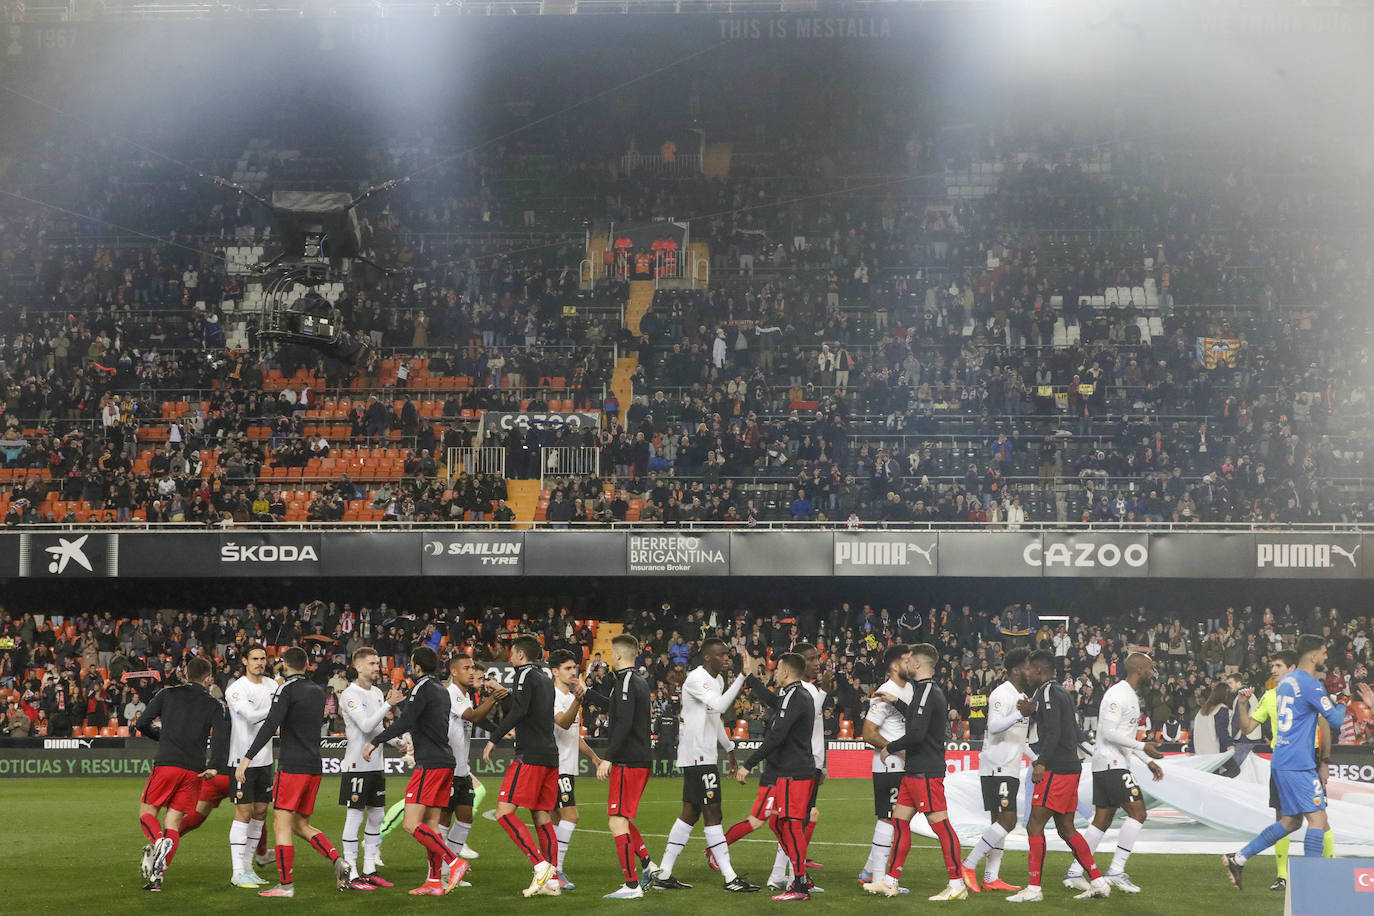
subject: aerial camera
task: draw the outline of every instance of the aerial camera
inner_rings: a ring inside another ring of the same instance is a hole
[[[371,188],[355,199],[345,192],[313,191],[273,191],[270,201],[220,177],[213,181],[268,208],[274,216],[276,232],[284,247],[275,257],[252,271],[264,279],[264,305],[258,333],[260,337],[311,348],[331,357],[356,365],[363,363],[370,349],[361,337],[343,326],[339,312],[316,288],[341,277],[354,263],[365,265],[385,274],[392,273],[362,255],[362,232],[356,213],[357,206],[375,193],[396,187],[402,180],[393,180]]]

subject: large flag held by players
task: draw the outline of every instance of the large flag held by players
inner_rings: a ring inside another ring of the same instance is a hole
[[[1239,340],[1232,338],[1198,337],[1196,345],[1196,359],[1205,369],[1214,369],[1222,367],[1235,368],[1241,348],[1241,344]]]

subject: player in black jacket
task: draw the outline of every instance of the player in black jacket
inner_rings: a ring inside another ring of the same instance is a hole
[[[1014,902],[1035,902],[1043,900],[1041,880],[1046,848],[1044,827],[1053,818],[1060,836],[1069,846],[1091,880],[1089,889],[1074,899],[1110,896],[1110,887],[1096,866],[1090,849],[1074,824],[1081,764],[1078,755],[1080,735],[1073,699],[1054,677],[1054,656],[1047,650],[1038,650],[1030,655],[1027,683],[1032,689],[1032,698],[1019,700],[1018,709],[1022,714],[1031,718],[1037,729],[1038,741],[1030,746],[1036,756],[1032,776],[1035,785],[1027,827],[1030,845],[1028,887],[1008,899]]]
[[[338,890],[349,888],[349,868],[324,833],[309,823],[322,777],[320,733],[326,698],[324,689],[305,677],[307,658],[305,651],[297,646],[282,651],[281,659],[286,679],[274,698],[269,714],[236,768],[236,778],[242,782],[253,757],[280,731],[278,770],[273,792],[274,834],[280,885],[259,894],[268,897],[294,897],[292,834],[308,841],[309,845],[333,863]]]
[[[556,876],[557,836],[552,824],[552,813],[557,804],[558,753],[554,735],[554,687],[551,677],[537,664],[544,654],[537,637],[523,634],[512,641],[509,660],[516,670],[512,690],[503,705],[503,714],[484,750],[483,759],[489,761],[496,742],[513,730],[515,734],[515,758],[506,772],[498,797],[496,819],[534,868],[533,880],[523,893],[527,897],[539,894],[557,896],[562,892]],[[520,806],[529,809],[539,839],[537,845],[529,830],[515,813]]]
[[[816,771],[812,735],[816,712],[812,697],[802,683],[806,662],[799,654],[787,653],[779,659],[776,671],[776,681],[780,687],[777,709],[761,743],[735,772],[735,778],[742,786],[746,782],[748,771],[760,762],[765,764],[764,776],[773,778],[771,797],[774,816],[769,823],[793,868],[794,879],[790,886],[771,899],[779,901],[809,900],[811,884],[807,876],[806,854],[808,843],[805,827],[809,816]]]
[[[622,887],[605,896],[606,900],[643,898],[643,891],[654,879],[656,868],[634,820],[649,777],[652,761],[650,722],[650,691],[647,681],[634,670],[641,645],[633,635],[621,634],[612,639],[612,693],[609,699],[593,695],[593,703],[608,708],[610,734],[597,773],[598,779],[609,782],[608,823],[625,880]],[[636,858],[641,872],[636,875]]]
[[[416,765],[406,790],[403,826],[426,850],[429,864],[427,881],[411,891],[412,895],[445,895],[458,886],[467,870],[467,861],[460,860],[444,840],[439,828],[439,818],[448,805],[453,784],[455,761],[448,740],[450,696],[447,690],[434,676],[438,668],[438,657],[432,648],[421,646],[414,649],[411,656],[411,673],[418,678],[394,722],[380,733],[362,750],[363,761],[368,761],[380,745],[407,732],[411,735]],[[444,865],[450,866],[445,878]]]
[[[160,743],[152,771],[144,788],[140,806],[140,826],[148,842],[143,856],[144,890],[160,892],[163,876],[178,848],[182,818],[197,808],[202,784],[227,767],[230,725],[226,707],[207,692],[213,681],[213,668],[207,660],[195,656],[186,663],[187,683],[158,690],[135,725],[136,730]],[[210,742],[210,761],[206,762],[206,745]],[[156,719],[161,719],[161,728],[152,726]]]
[[[888,896],[900,894],[898,883],[911,843],[910,821],[918,811],[923,813],[940,843],[949,881],[946,889],[928,899],[935,900],[965,899],[968,895],[959,840],[949,822],[944,789],[945,763],[945,742],[948,726],[948,703],[941,689],[933,680],[939,659],[938,650],[930,644],[911,645],[907,673],[913,689],[912,702],[908,705],[896,697],[879,696],[907,715],[905,736],[886,743],[880,737],[875,745],[890,754],[904,754],[904,774],[893,811],[894,843],[886,876],[863,885],[868,892]]]
[[[812,736],[812,745],[815,767],[809,818],[804,828],[809,847],[819,819],[818,792],[826,777],[826,750],[822,719],[827,693],[821,688],[820,671],[821,656],[819,649],[810,643],[798,642],[790,650],[801,656],[806,664],[802,682],[812,699],[815,713]],[[788,884],[785,875],[789,862],[785,851],[779,846],[768,881],[769,888],[782,888]],[[770,710],[776,709],[778,698],[757,676],[747,677],[746,682],[757,699]],[[808,860],[808,869],[819,869],[821,864]]]

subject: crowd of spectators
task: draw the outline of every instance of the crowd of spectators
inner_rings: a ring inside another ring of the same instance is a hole
[[[1282,164],[1259,144],[1204,155],[1158,141],[1086,148],[1012,122],[985,131],[942,128],[920,104],[843,115],[856,131],[819,130],[807,106],[733,99],[718,75],[693,83],[688,114],[713,131],[748,122],[738,166],[725,178],[625,170],[621,130],[592,118],[560,123],[457,156],[435,137],[375,138],[376,149],[316,158],[256,148],[268,185],[332,179],[364,187],[401,173],[416,176],[379,205],[360,208],[364,250],[395,274],[347,281],[332,304],[375,351],[355,367],[260,340],[241,306],[255,284],[220,253],[243,240],[272,245],[267,213],[125,143],[90,140],[81,124],[41,127],[6,177],[54,206],[7,209],[0,225],[0,366],[6,470],[50,472],[1,485],[9,525],[44,521],[41,506],[78,501],[108,519],[255,520],[286,517],[254,505],[292,502],[260,474],[355,444],[400,446],[410,467],[388,487],[416,504],[401,520],[454,520],[452,493],[436,478],[447,446],[504,446],[507,478],[538,477],[541,446],[597,446],[606,494],[575,484],[568,521],[621,519],[649,522],[811,521],[1012,526],[1033,521],[1339,523],[1374,519],[1374,492],[1365,482],[1374,368],[1359,300],[1374,265],[1347,230],[1355,204],[1299,170],[1279,189],[1263,175]],[[660,288],[648,313],[622,327],[627,288],[614,278],[586,284],[587,241],[613,224],[685,218],[711,252],[711,282],[704,288]],[[473,442],[475,412],[544,408],[606,409],[600,434],[524,429]],[[309,502],[375,503],[375,491],[332,473],[309,480]],[[347,443],[307,430],[300,413],[346,398]],[[179,512],[171,509],[159,476],[133,468],[167,433]],[[462,388],[429,392],[431,413],[387,406],[434,379],[466,379]],[[617,355],[638,357],[628,404],[609,390]],[[854,74],[805,75],[823,99],[855,91]],[[885,167],[899,176],[859,192],[848,189],[844,172]],[[1207,369],[1198,357],[1199,338],[1230,341],[1225,364]],[[1122,305],[1092,305],[1095,296],[1120,289],[1151,291]],[[694,123],[666,110],[657,131],[676,138]],[[977,173],[978,194],[955,194],[944,176]],[[139,226],[158,239],[112,238],[109,226]],[[293,380],[304,369],[308,385],[263,390],[274,373]],[[481,521],[498,506],[486,500],[461,517]],[[167,402],[191,404],[185,415],[167,416]],[[310,519],[344,517],[337,503]]]
[[[937,677],[951,701],[950,740],[980,739],[985,724],[983,700],[1002,678],[1002,653],[1018,644],[1050,649],[1090,734],[1103,691],[1122,676],[1128,652],[1147,651],[1158,661],[1158,680],[1142,693],[1142,730],[1170,743],[1186,743],[1198,724],[1215,723],[1221,706],[1220,744],[1260,737],[1243,735],[1234,710],[1240,688],[1254,687],[1257,696],[1273,685],[1268,662],[1302,632],[1318,632],[1330,640],[1325,682],[1334,699],[1352,703],[1341,743],[1374,742],[1374,718],[1357,700],[1356,684],[1370,681],[1374,665],[1370,618],[1333,608],[1253,605],[1209,608],[1190,618],[1142,606],[1113,613],[1042,619],[1030,603],[986,610],[964,605],[886,607],[846,603],[803,609],[733,610],[665,604],[624,610],[624,624],[643,644],[638,664],[654,689],[654,714],[671,717],[679,690],[703,638],[724,637],[736,655],[748,654],[766,675],[770,660],[806,640],[821,649],[826,735],[837,738],[841,721],[860,722],[868,697],[885,676],[880,660],[887,645],[930,641],[943,651]],[[547,649],[568,648],[581,655],[591,683],[608,677],[607,660],[593,650],[598,623],[551,603],[536,611],[458,605],[418,610],[381,603],[374,608],[317,601],[273,608],[256,606],[150,611],[129,617],[99,611],[71,616],[0,612],[0,636],[10,648],[0,652],[0,688],[11,692],[9,733],[63,735],[75,727],[130,724],[156,687],[178,679],[186,658],[197,655],[214,658],[221,688],[232,677],[244,645],[304,646],[311,657],[312,677],[338,694],[347,680],[347,660],[358,645],[374,645],[385,659],[384,669],[403,668],[412,645],[463,649],[484,662],[503,662],[510,638],[521,633],[537,634]],[[732,715],[757,736],[765,711],[745,697]],[[606,723],[588,722],[593,737]]]

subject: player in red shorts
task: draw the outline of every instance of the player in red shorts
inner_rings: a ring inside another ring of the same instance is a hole
[[[625,633],[612,639],[612,693],[609,699],[589,693],[595,704],[608,709],[610,732],[605,753],[597,769],[598,779],[609,782],[608,825],[616,847],[618,860],[625,877],[624,885],[603,899],[642,899],[644,889],[653,881],[656,869],[634,821],[652,767],[652,751],[650,727],[650,691],[647,681],[634,670],[640,647],[638,639]],[[636,876],[636,858],[641,872]]]
[[[816,712],[810,693],[801,685],[806,663],[799,654],[787,653],[778,662],[775,676],[780,687],[774,718],[762,742],[735,771],[736,781],[745,784],[749,770],[760,762],[765,762],[765,774],[772,777],[774,782],[771,792],[773,816],[769,824],[791,863],[794,877],[790,887],[771,898],[776,901],[809,901],[811,885],[807,877],[806,854],[808,842],[804,828],[809,816],[815,772],[815,763],[811,745],[811,735]]]
[[[137,731],[159,742],[159,750],[141,799],[139,824],[150,845],[144,849],[144,890],[160,892],[163,877],[177,850],[183,817],[196,809],[205,780],[213,779],[226,764],[230,727],[225,707],[207,692],[213,681],[213,668],[207,660],[195,656],[186,663],[187,683],[165,688],[157,692],[135,724]],[[205,765],[207,742],[211,744],[209,766]],[[160,728],[152,725],[160,719]]]
[[[411,671],[418,679],[394,722],[378,734],[362,751],[363,761],[369,761],[380,745],[407,732],[411,735],[416,765],[406,789],[403,826],[427,851],[429,868],[426,882],[411,891],[412,895],[442,896],[458,886],[467,870],[467,862],[459,858],[444,840],[439,825],[440,816],[449,805],[454,779],[455,760],[449,744],[448,731],[451,701],[448,691],[435,677],[439,661],[433,649],[421,645],[411,653]]]
[[[1038,743],[1031,746],[1037,755],[1032,774],[1034,789],[1027,829],[1030,844],[1028,887],[1006,899],[1015,903],[1043,901],[1041,881],[1046,850],[1044,827],[1053,817],[1060,837],[1065,840],[1091,880],[1089,889],[1074,899],[1108,897],[1112,888],[1099,871],[1086,841],[1076,830],[1074,823],[1081,769],[1077,751],[1080,735],[1073,701],[1065,689],[1054,680],[1054,656],[1047,650],[1038,650],[1030,655],[1027,684],[1032,690],[1032,698],[1018,701],[1018,710],[1037,725]]]
[[[911,704],[886,694],[877,695],[906,715],[905,735],[890,742],[878,735],[874,745],[889,754],[905,753],[904,771],[893,812],[894,842],[886,874],[863,886],[870,893],[894,897],[900,893],[898,882],[911,845],[911,820],[918,811],[924,815],[940,843],[949,881],[946,889],[928,899],[935,901],[963,899],[968,896],[959,841],[949,821],[944,789],[945,763],[945,739],[948,705],[943,692],[933,681],[939,658],[938,650],[930,644],[915,644],[907,658],[907,675],[912,687]]]
[[[496,743],[514,730],[516,755],[506,772],[498,797],[495,819],[533,866],[533,879],[523,893],[527,897],[538,895],[558,896],[562,892],[556,876],[557,836],[552,823],[552,815],[558,800],[558,753],[554,731],[554,687],[551,678],[535,665],[543,656],[542,646],[534,636],[522,635],[512,640],[509,661],[515,668],[513,688],[503,707],[503,714],[484,750],[483,759],[489,762]],[[538,843],[515,812],[522,807],[529,809],[538,837]]]
[[[280,750],[276,780],[273,788],[274,834],[280,885],[259,894],[266,897],[294,897],[293,869],[294,857],[293,836],[299,836],[333,865],[337,889],[344,890],[350,886],[348,866],[324,833],[311,825],[310,820],[322,776],[320,748],[320,730],[324,717],[325,695],[323,689],[305,677],[307,657],[303,649],[293,646],[283,651],[281,658],[286,679],[274,697],[268,716],[235,769],[235,780],[242,783],[255,756],[280,729]]]
[[[773,779],[766,771],[761,777],[755,800],[748,816],[730,827],[725,834],[727,844],[732,845],[759,828],[770,822],[774,813],[772,809],[772,791]],[[746,682],[757,697],[771,708],[776,705],[776,697],[765,687],[762,692],[755,684],[762,685],[755,674],[758,662],[749,656],[747,650],[742,656],[742,667],[746,678]],[[708,848],[706,855],[708,864],[713,870],[718,867]]]
[[[199,800],[194,811],[183,818],[180,830],[182,837],[201,826],[220,803],[231,795],[231,774],[227,772],[220,772],[215,777],[202,783]],[[258,834],[254,864],[261,865],[271,864],[273,860],[271,856],[266,856],[267,832],[263,829]]]
[[[813,722],[812,747],[815,766],[812,783],[812,794],[809,817],[804,827],[808,848],[818,823],[819,813],[817,798],[820,786],[825,781],[826,763],[826,751],[822,719],[818,713]],[[817,686],[821,657],[816,646],[805,642],[794,645],[793,651],[802,657],[806,664],[802,684],[811,696],[814,710],[823,710],[827,694]],[[789,860],[786,851],[779,845],[767,885],[774,890],[785,889],[791,882],[788,877]],[[778,697],[755,675],[746,680],[756,698],[772,711],[776,709]],[[819,863],[807,860],[808,872],[822,867]],[[822,891],[811,882],[809,886],[812,891]]]

